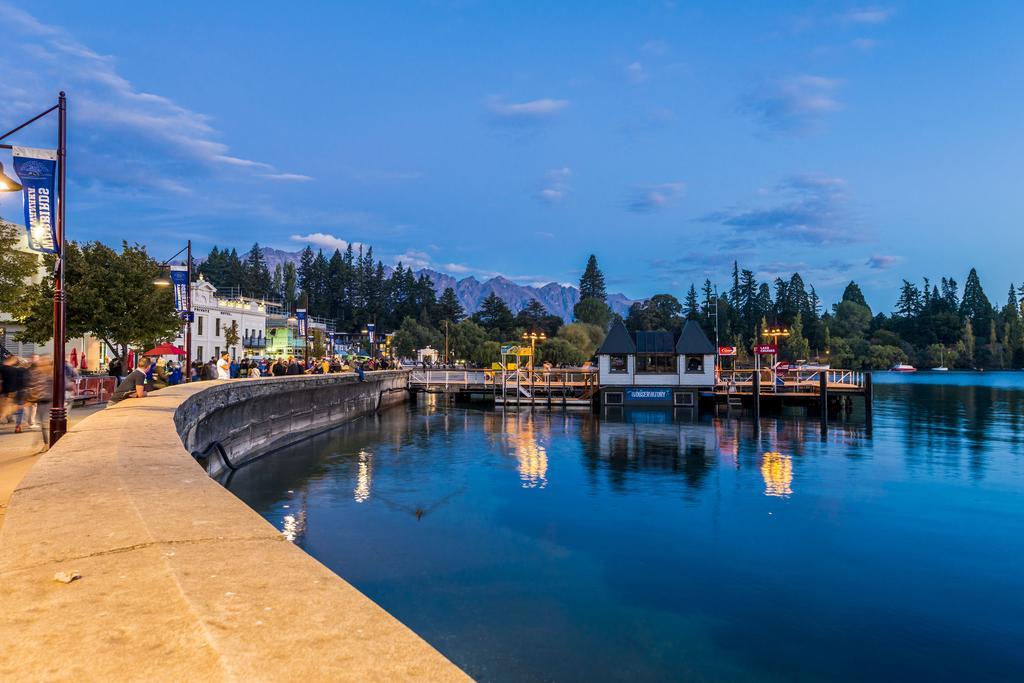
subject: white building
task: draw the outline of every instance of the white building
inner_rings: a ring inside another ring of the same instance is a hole
[[[663,406],[696,406],[698,390],[714,388],[715,382],[715,359],[717,351],[697,322],[692,320],[686,322],[678,336],[670,332],[639,332],[632,334],[628,331],[622,321],[618,320],[612,327],[598,351],[601,401],[605,405]]]
[[[204,362],[226,350],[232,359],[239,359],[246,355],[253,356],[263,355],[267,344],[267,307],[262,301],[245,298],[218,298],[216,287],[200,275],[198,280],[192,283],[192,308],[195,318],[192,328],[192,359]],[[227,344],[226,332],[236,326],[238,341],[232,345]],[[174,344],[184,349],[184,325]]]

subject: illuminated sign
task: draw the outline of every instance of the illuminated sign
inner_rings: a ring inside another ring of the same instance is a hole
[[[755,354],[762,355],[777,354],[777,346],[774,344],[758,344],[753,346],[753,351]]]
[[[637,387],[635,388],[626,388],[624,392],[624,398],[625,402],[667,402],[671,401],[673,391],[669,388],[661,388],[657,387],[649,388],[646,387],[642,388]]]
[[[718,349],[718,356],[735,356],[737,352],[737,348],[734,346],[719,346]]]

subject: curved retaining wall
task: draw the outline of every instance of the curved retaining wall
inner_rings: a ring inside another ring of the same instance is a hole
[[[232,461],[252,458],[375,408],[405,399],[404,392],[386,392],[405,385],[404,372],[369,373],[365,384],[350,376],[303,377],[199,383],[169,388],[142,399],[122,402],[81,421],[33,467],[14,493],[0,536],[0,679],[153,680],[465,680],[465,675],[432,647],[349,584],[283,538],[275,528],[205,474],[190,453],[220,440]],[[54,580],[55,573],[75,571],[82,576],[68,585]]]

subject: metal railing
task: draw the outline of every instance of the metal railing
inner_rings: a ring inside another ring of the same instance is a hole
[[[759,372],[761,391],[766,393],[803,392],[818,392],[820,385],[821,374],[825,373],[828,388],[856,390],[864,388],[864,372],[844,369],[808,369],[774,370],[770,368],[763,368],[759,370],[750,369],[728,370],[720,370],[717,384],[724,389],[731,387],[748,388],[753,385],[754,372]]]

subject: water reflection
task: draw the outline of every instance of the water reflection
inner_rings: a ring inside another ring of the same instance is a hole
[[[369,499],[371,493],[372,477],[372,467],[371,462],[372,454],[365,449],[361,449],[358,454],[358,472],[356,480],[356,485],[354,489],[354,498],[356,502],[362,503]]]
[[[793,466],[792,457],[776,452],[765,452],[762,457],[762,461],[760,470],[765,484],[765,495],[773,497],[787,497],[792,494]]]

